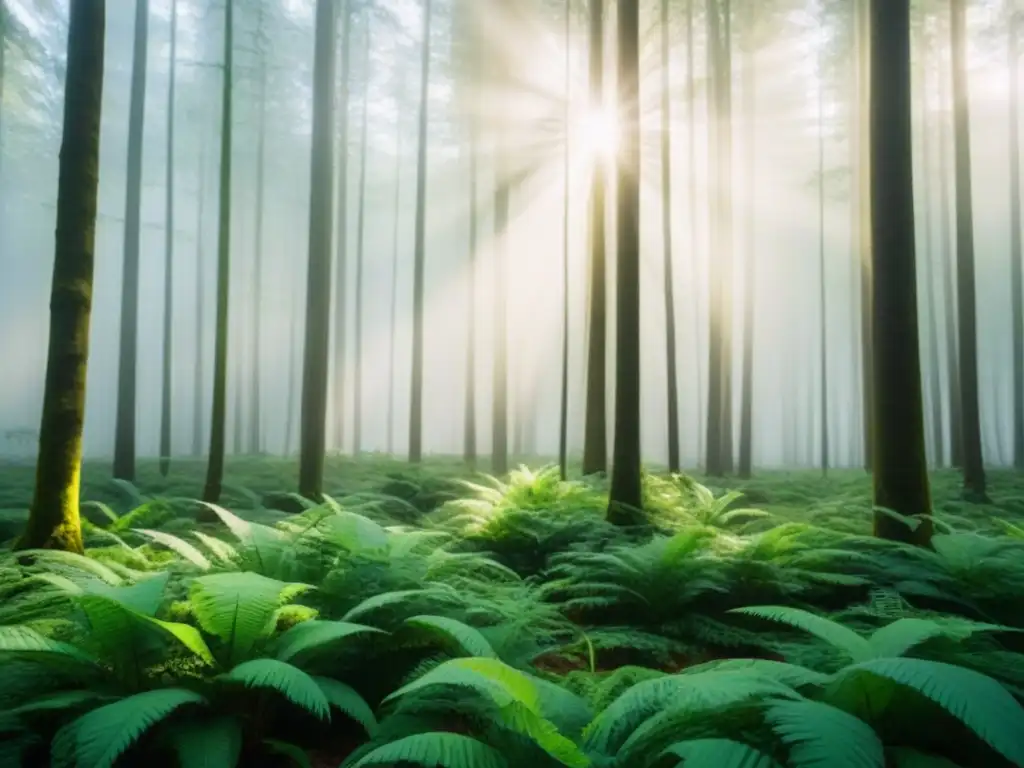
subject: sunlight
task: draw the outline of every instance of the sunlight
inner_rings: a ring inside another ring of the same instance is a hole
[[[591,161],[599,159],[610,160],[616,156],[619,145],[619,125],[614,110],[607,108],[587,109],[576,121],[574,143],[578,146],[583,148],[585,155]]]

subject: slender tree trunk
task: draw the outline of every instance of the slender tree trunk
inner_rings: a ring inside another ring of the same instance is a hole
[[[80,476],[93,275],[95,227],[98,197],[101,112],[104,66],[105,0],[70,4],[62,144],[60,153],[54,266],[50,300],[50,331],[34,495],[26,529],[17,546],[23,549],[46,548],[83,552],[79,513]]]
[[[476,337],[477,291],[478,201],[477,183],[478,171],[478,139],[476,126],[471,124],[469,128],[469,217],[467,315],[466,362],[466,392],[464,422],[464,460],[468,468],[475,468],[477,459],[476,390]]]
[[[640,184],[641,178],[639,44],[639,10],[637,2],[619,1],[617,21],[618,97],[621,140],[617,159],[616,198],[617,251],[615,424],[611,483],[607,516],[610,523],[624,525],[636,523],[643,504],[641,463],[640,282]]]
[[[756,250],[756,88],[757,42],[755,38],[757,21],[756,17],[747,20],[753,30],[747,43],[743,74],[744,113],[746,126],[745,186],[746,230],[744,281],[742,375],[739,451],[737,471],[740,478],[749,478],[752,473],[752,431],[754,322],[756,292],[755,288],[756,268],[755,262]],[[746,11],[756,14],[756,4],[751,4]]]
[[[715,191],[708,196],[709,233],[709,265],[708,276],[709,310],[708,393],[707,403],[705,472],[711,476],[721,476],[725,471],[723,456],[723,416],[725,399],[723,389],[723,362],[724,286],[721,255],[721,206],[723,198],[721,164],[722,118],[719,97],[720,89],[718,82],[722,76],[721,58],[718,53],[720,33],[719,0],[707,0],[707,60],[708,70],[707,85],[708,133],[707,148],[708,176]]]
[[[603,158],[594,158],[590,216],[590,274],[589,329],[583,471],[584,475],[606,472],[607,467],[607,403],[606,384],[607,298],[605,208],[605,171]],[[590,0],[589,53],[590,100],[591,110],[600,110],[603,104],[604,56],[604,0]]]
[[[413,331],[410,410],[409,461],[418,464],[422,458],[423,363],[424,353],[425,238],[427,154],[428,148],[429,83],[431,47],[430,43],[432,0],[425,0],[423,7],[421,76],[420,89],[420,107],[418,131],[417,170],[413,296]]]
[[[911,110],[910,0],[887,0],[871,4],[871,50],[870,145],[874,328],[881,330],[874,342],[874,505],[906,515],[925,515],[931,512],[925,445],[917,314]],[[931,522],[925,517],[914,530],[886,514],[875,513],[874,532],[879,537],[927,545],[931,534]]]
[[[492,396],[492,472],[496,475],[504,475],[508,470],[508,340],[507,317],[507,256],[508,246],[506,238],[509,221],[510,199],[510,183],[504,155],[503,139],[499,134],[495,151],[497,180],[494,197],[494,233],[495,251],[493,259],[494,265],[494,326]]]
[[[670,472],[678,472],[680,468],[679,410],[677,372],[677,351],[674,288],[674,275],[672,259],[672,232],[671,141],[670,91],[669,0],[660,0],[662,89],[661,100],[661,149],[662,221],[665,319],[666,325],[667,402],[668,436],[668,459]]]
[[[856,49],[859,62],[857,100],[859,118],[857,131],[860,156],[856,172],[859,214],[860,256],[862,391],[862,413],[864,429],[864,466],[868,472],[872,471],[873,463],[874,439],[871,432],[874,421],[874,382],[872,342],[873,334],[872,323],[873,311],[872,304],[872,236],[869,163],[863,161],[870,156],[870,111],[869,106],[871,90],[870,64],[871,58],[870,0],[856,0],[855,12],[859,22],[856,28],[858,32]]]
[[[733,295],[734,291],[733,242],[733,200],[731,191],[734,186],[733,161],[732,74],[732,21],[731,0],[722,0],[722,22],[719,53],[721,57],[720,77],[717,82],[719,89],[721,128],[719,148],[721,161],[719,185],[721,206],[720,210],[721,242],[720,260],[722,267],[722,425],[722,468],[726,473],[734,470],[733,429]]]
[[[334,444],[340,452],[344,447],[345,387],[347,332],[347,298],[348,182],[349,120],[352,27],[354,16],[354,8],[351,0],[341,0],[341,11],[340,70],[338,74],[338,97],[337,101],[338,125],[336,226],[336,244],[333,371],[332,394],[331,399],[334,422]]]
[[[689,212],[691,285],[697,286],[699,281],[698,255],[699,247],[697,193],[696,112],[696,85],[694,19],[694,0],[687,0],[686,24],[687,56],[687,107],[688,129],[687,133],[689,181],[688,198]],[[703,363],[699,341],[700,337],[701,323],[699,292],[696,292],[693,299],[694,347],[694,369],[697,398],[696,421],[696,445],[699,464],[703,449],[704,422]]]
[[[261,388],[262,358],[261,354],[262,332],[264,239],[266,142],[266,96],[267,76],[265,62],[261,61],[260,67],[258,105],[259,113],[257,129],[255,211],[254,215],[255,235],[251,331],[251,372],[249,414],[249,453],[256,456],[262,452],[262,405]],[[262,11],[259,25],[262,29]]]
[[[222,89],[222,114],[220,160],[217,291],[213,388],[211,414],[211,426],[207,473],[203,495],[203,501],[215,503],[219,500],[223,481],[226,437],[228,339],[229,319],[230,251],[232,136],[233,40],[233,24],[234,0],[227,0],[225,7],[224,38],[224,65]]]
[[[562,283],[562,346],[561,355],[562,361],[559,415],[559,467],[560,477],[563,481],[568,479],[568,419],[569,397],[570,299],[570,270],[569,266],[570,254],[570,203],[571,131],[570,118],[572,37],[571,33],[572,9],[570,0],[566,0],[564,9],[565,73],[564,86],[565,96],[565,106],[563,117],[565,136],[563,167],[563,183],[564,187],[563,202]]]
[[[1020,16],[1014,6],[1011,10],[1008,36],[1009,102],[1010,111],[1009,142],[1011,232],[1011,269],[1012,311],[1014,428],[1013,457],[1014,467],[1019,470],[1024,469],[1024,263],[1024,251],[1022,247],[1020,143],[1019,76],[1019,32]]]
[[[363,294],[364,286],[366,179],[368,148],[367,144],[368,124],[368,104],[370,69],[371,20],[373,16],[367,12],[365,19],[364,42],[362,112],[360,138],[361,153],[359,183],[359,201],[357,227],[357,252],[355,298],[355,350],[353,394],[354,403],[353,424],[353,452],[356,456],[361,452],[362,380],[363,314]]]
[[[197,189],[197,196],[195,234],[196,240],[195,267],[195,294],[196,308],[195,321],[196,325],[194,377],[193,382],[193,438],[192,453],[194,457],[202,456],[202,447],[204,415],[202,391],[204,379],[204,305],[205,284],[203,269],[203,244],[204,236],[203,219],[206,178],[206,166],[207,138],[204,132],[201,144]]]
[[[950,446],[950,464],[958,468],[963,467],[963,448],[959,359],[957,332],[957,290],[954,280],[956,267],[953,249],[952,218],[950,199],[951,183],[948,158],[952,150],[949,132],[950,116],[949,73],[943,76],[940,68],[939,81],[939,110],[941,118],[939,122],[939,177],[940,203],[939,208],[941,240],[939,269],[942,277],[942,282],[947,361],[947,376],[949,395]]]
[[[299,310],[301,303],[298,293],[297,287],[293,287],[291,297],[289,343],[288,378],[285,406],[286,412],[284,430],[284,455],[289,458],[293,452],[294,426],[295,415],[298,409],[295,396],[298,361],[298,350],[300,345],[299,332]]]
[[[173,299],[174,191],[174,135],[177,5],[176,0],[171,0],[168,108],[167,121],[165,228],[165,255],[163,343],[161,418],[159,457],[159,470],[165,478],[169,470],[171,450],[172,380],[173,351],[172,347]]]
[[[953,0],[951,19],[952,75],[954,118],[954,160],[956,184],[958,319],[959,323],[960,381],[963,451],[964,495],[968,500],[986,501],[986,482],[982,451],[978,380],[978,365],[976,315],[976,293],[970,141],[969,104],[966,64],[966,0]]]
[[[395,97],[396,114],[393,216],[392,240],[391,283],[388,367],[387,436],[387,451],[390,456],[394,453],[394,423],[395,363],[397,326],[398,285],[401,179],[401,159],[402,109],[401,86],[399,86]]]
[[[819,57],[818,118],[818,142],[819,250],[819,303],[820,325],[820,346],[819,350],[821,391],[820,392],[820,464],[823,475],[827,475],[830,461],[829,445],[828,376],[827,338],[828,318],[826,296],[825,199],[825,161],[824,112],[824,86],[821,79],[824,75],[824,52],[820,51]]]
[[[141,229],[141,202],[145,92],[147,64],[149,0],[136,0],[127,158],[127,179],[124,233],[124,254],[122,278],[118,384],[113,469],[114,477],[129,481],[135,481],[136,423],[139,264]]]
[[[311,146],[311,161],[306,314],[300,428],[299,491],[303,496],[318,501],[322,498],[324,461],[326,442],[331,284],[332,184],[334,121],[333,99],[335,72],[334,36],[335,28],[335,0],[317,0],[316,9],[313,87],[313,112]]]

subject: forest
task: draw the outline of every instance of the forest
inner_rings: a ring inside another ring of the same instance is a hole
[[[561,768],[1024,768],[1024,275],[1019,96],[1024,2],[1008,0],[0,0],[0,768]]]

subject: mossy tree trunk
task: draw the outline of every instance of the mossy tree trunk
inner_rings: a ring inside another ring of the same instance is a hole
[[[127,180],[124,223],[124,247],[122,276],[118,374],[113,473],[115,478],[130,481],[135,480],[136,442],[139,265],[141,229],[141,201],[146,81],[147,73],[149,0],[136,0],[127,153]]]
[[[79,512],[80,476],[93,276],[95,236],[98,195],[101,115],[104,68],[105,0],[92,0],[70,4],[62,144],[60,152],[54,267],[51,291],[48,351],[34,495],[25,532],[17,544],[22,549],[45,548],[83,552]]]
[[[423,394],[425,262],[426,188],[428,142],[429,88],[431,46],[430,40],[432,8],[431,0],[425,0],[423,5],[421,74],[420,87],[420,107],[418,132],[416,199],[414,242],[413,307],[413,338],[412,349],[409,446],[409,461],[416,464],[422,460],[423,442],[422,426]]]
[[[966,63],[966,0],[952,0],[950,29],[954,132],[954,165],[956,197],[957,304],[958,310],[959,372],[962,424],[964,497],[974,501],[986,501],[986,481],[982,451],[979,394],[976,306],[976,290],[971,165],[969,103]]]
[[[641,179],[639,41],[639,4],[637,0],[619,0],[617,8],[618,113],[620,117],[620,143],[617,161],[616,192],[616,227],[617,235],[615,424],[611,483],[607,516],[610,523],[626,525],[637,522],[643,505],[641,455],[640,290],[640,187]]]
[[[602,473],[607,470],[607,395],[606,391],[607,339],[607,300],[605,194],[605,171],[603,158],[596,156],[592,170],[589,237],[590,269],[588,355],[587,359],[585,429],[583,452],[583,475]],[[589,0],[589,81],[591,110],[601,110],[603,102],[604,60],[604,0]]]
[[[223,51],[224,61],[222,85],[218,236],[217,289],[210,441],[206,479],[202,499],[216,504],[220,497],[223,482],[226,439],[228,346],[229,324],[231,190],[232,142],[233,34],[234,0],[227,0],[225,6]]]
[[[173,292],[174,200],[174,130],[177,23],[177,1],[171,0],[168,107],[167,120],[165,226],[165,259],[161,412],[159,447],[159,469],[164,478],[168,474],[172,449],[171,421],[172,417],[173,329]]]
[[[910,0],[889,0],[871,3],[870,162],[873,277],[873,327],[878,330],[873,345],[874,404],[872,432],[874,440],[874,504],[907,516],[930,514],[931,510],[925,444],[918,332],[911,121]],[[926,518],[914,529],[887,515],[876,511],[874,518],[875,536],[924,545],[928,544],[932,526]]]

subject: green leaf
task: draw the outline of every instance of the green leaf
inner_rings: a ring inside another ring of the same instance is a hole
[[[662,756],[674,756],[683,760],[685,768],[782,768],[781,764],[777,762],[771,757],[743,743],[727,739],[708,738],[683,741],[671,745],[662,752]]]
[[[488,697],[500,707],[517,700],[539,715],[539,694],[537,688],[529,677],[497,660],[484,658],[461,658],[447,661],[435,667],[422,676],[395,691],[386,698],[385,703],[432,685],[447,685],[471,688]]]
[[[274,659],[254,659],[238,665],[219,678],[229,682],[244,684],[246,687],[276,690],[289,700],[323,720],[330,720],[330,702],[316,680],[300,669],[290,664]]]
[[[208,703],[204,697],[195,692],[179,688],[171,688],[142,693],[93,710],[62,727],[53,738],[52,753],[55,765],[70,765],[76,768],[110,768],[147,730],[182,706]]]
[[[54,657],[75,662],[96,669],[100,669],[100,661],[71,644],[53,640],[28,627],[16,626],[0,626],[0,654],[28,658],[38,655]]]
[[[296,656],[323,648],[329,644],[355,635],[369,633],[386,634],[381,630],[364,625],[341,621],[310,620],[297,624],[281,634],[277,641],[276,658],[282,661],[292,661]]]
[[[459,734],[430,732],[405,737],[376,748],[352,764],[350,768],[361,768],[365,766],[410,763],[427,768],[507,768],[508,763],[497,750],[479,741]]]
[[[497,658],[497,654],[480,631],[460,621],[446,617],[430,615],[419,615],[406,619],[406,624],[426,631],[434,635],[439,635],[458,647],[466,656],[475,657]]]
[[[165,532],[147,529],[135,529],[135,532],[168,548],[192,564],[204,571],[208,570],[213,566],[208,558],[196,547],[184,539]]]
[[[836,622],[801,609],[781,606],[755,606],[729,610],[729,613],[739,613],[785,624],[806,631],[845,653],[856,663],[873,657],[870,642],[850,629]]]
[[[789,765],[793,768],[886,768],[883,744],[870,726],[847,712],[817,701],[804,700],[777,702],[766,709],[766,719],[772,726],[774,731],[790,748]]]
[[[378,724],[372,708],[357,691],[345,684],[332,678],[318,676],[313,678],[331,705],[338,709],[363,726],[368,735],[373,736],[377,729]]]
[[[175,727],[169,735],[178,758],[179,768],[236,768],[241,754],[242,744],[242,730],[240,722],[232,717],[220,717],[193,721]]]

